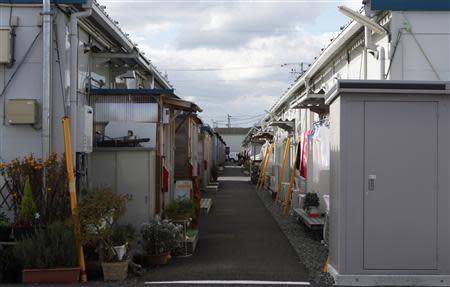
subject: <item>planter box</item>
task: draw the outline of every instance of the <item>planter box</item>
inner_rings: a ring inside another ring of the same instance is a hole
[[[24,269],[22,272],[22,279],[23,283],[32,284],[48,284],[52,283],[67,284],[74,284],[78,283],[80,274],[80,270],[79,266],[74,268],[63,268],[41,269]]]
[[[192,254],[194,253],[197,246],[198,240],[199,238],[198,234],[198,230],[190,230],[192,231],[187,233],[191,233],[187,239],[186,238],[187,245],[187,249],[188,253]]]
[[[102,262],[102,267],[104,280],[107,281],[122,281],[126,279],[128,274],[128,261],[126,260],[127,261],[115,262]]]

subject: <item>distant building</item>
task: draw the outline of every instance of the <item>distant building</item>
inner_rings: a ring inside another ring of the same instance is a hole
[[[230,152],[239,152],[243,150],[243,148],[242,143],[246,136],[250,128],[216,128],[215,130],[221,135],[229,148]]]

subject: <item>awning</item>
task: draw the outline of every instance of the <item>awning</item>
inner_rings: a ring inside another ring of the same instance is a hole
[[[173,89],[118,89],[98,88],[91,88],[89,92],[92,95],[125,95],[123,96],[130,95],[146,95],[153,96],[164,95],[168,95],[175,96],[174,91]]]
[[[273,134],[272,134],[268,132],[261,132],[254,135],[251,140],[253,142],[258,142],[267,140],[269,141],[273,140]]]
[[[191,112],[202,112],[202,110],[199,106],[192,102],[179,99],[171,97],[163,97],[163,105],[165,106],[169,106],[175,109],[180,110]]]
[[[278,127],[288,132],[294,131],[295,125],[294,121],[274,121],[269,124],[271,126]]]
[[[309,93],[304,95],[297,101],[291,106],[291,108],[296,109],[309,109],[314,112],[320,114],[324,114],[329,112],[329,106],[325,104],[325,95],[322,93]]]

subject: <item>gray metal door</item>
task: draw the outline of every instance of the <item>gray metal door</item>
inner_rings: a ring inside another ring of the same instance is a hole
[[[364,269],[411,270],[428,270],[437,268],[437,167],[438,162],[437,153],[438,140],[437,127],[437,102],[365,102],[365,152],[364,223]]]

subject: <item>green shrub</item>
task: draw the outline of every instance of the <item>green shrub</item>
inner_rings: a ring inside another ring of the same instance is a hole
[[[78,209],[80,223],[84,242],[96,243],[99,241],[106,241],[111,242],[113,224],[126,212],[126,206],[130,198],[128,196],[115,193],[110,187],[98,187],[92,191],[88,191],[83,197]]]
[[[15,225],[27,225],[21,218],[21,207],[23,199],[26,181],[28,179],[33,200],[36,206],[36,210],[39,214],[39,224],[46,225],[55,221],[65,220],[70,218],[71,213],[65,157],[53,153],[45,160],[36,158],[31,154],[25,157],[15,159],[8,163],[0,164],[0,174],[8,184],[10,192],[12,195],[9,199],[11,203],[13,218],[16,220]]]
[[[117,261],[117,255],[112,247],[114,246],[113,240],[114,230],[113,226],[117,221],[126,211],[126,206],[130,198],[128,195],[123,195],[113,192],[110,187],[98,187],[92,191],[88,191],[83,197],[78,210],[81,227],[82,238],[84,243],[93,246],[98,246],[101,259],[108,262]],[[121,235],[116,234],[119,238]]]
[[[5,212],[1,212],[0,215],[0,228],[4,228],[11,227],[11,223],[9,219],[4,213]]]
[[[310,212],[312,206],[313,207],[319,207],[320,203],[320,201],[318,195],[314,192],[307,192],[303,204],[303,209],[308,212]]]
[[[152,220],[148,223],[144,223],[140,230],[141,235],[141,239],[140,243],[146,255],[159,255],[174,251],[176,249],[180,246],[182,239],[182,228],[180,225],[176,225],[166,220],[162,220],[162,221],[158,218]]]
[[[128,243],[132,242],[135,238],[136,231],[134,227],[130,224],[126,224],[128,225],[121,225],[115,226],[113,227],[111,241],[113,246],[119,246]]]
[[[14,249],[14,253],[21,263],[24,268],[31,269],[45,268],[66,267],[73,267],[78,265],[78,250],[72,225],[67,223],[55,222],[42,229],[38,230],[29,238],[18,242]]]
[[[165,208],[165,212],[168,218],[177,220],[184,219],[195,218],[195,202],[192,200],[174,200]]]
[[[22,199],[20,211],[20,219],[26,224],[32,225],[31,224],[35,217],[37,210],[36,204],[35,203],[33,199],[30,183],[29,179],[27,176],[25,180],[24,193]]]

